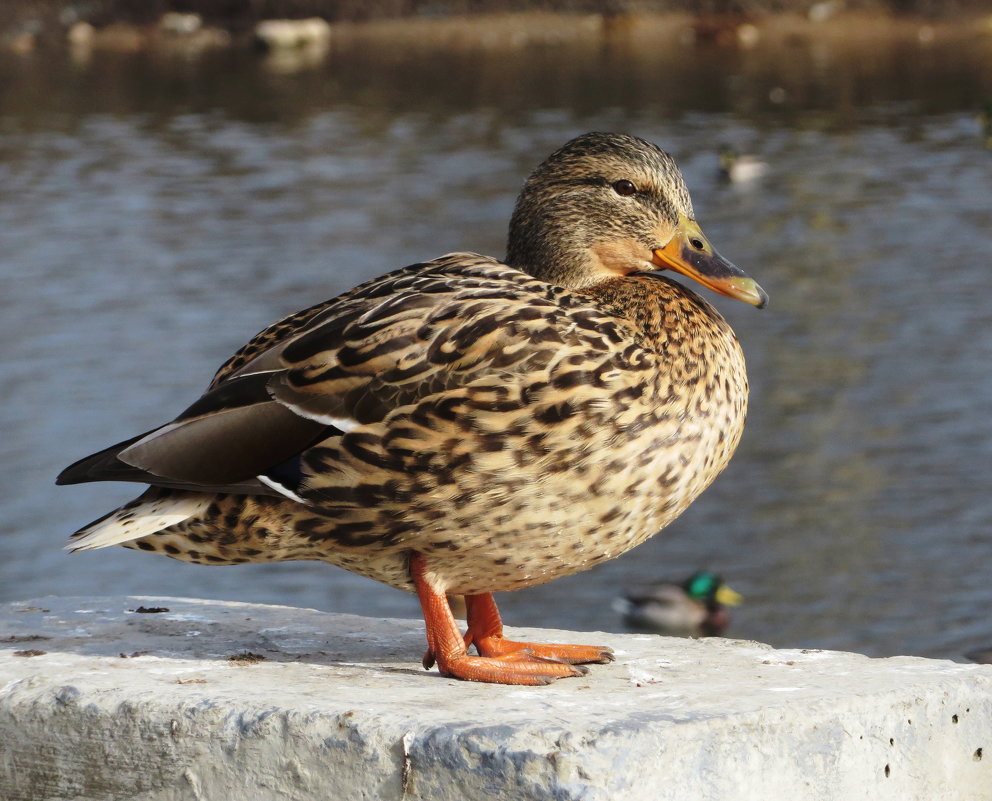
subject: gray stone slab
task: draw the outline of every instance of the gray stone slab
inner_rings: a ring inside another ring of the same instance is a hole
[[[617,650],[617,663],[592,667],[590,675],[535,689],[459,682],[419,668],[424,641],[421,621],[375,619],[283,607],[171,598],[112,597],[104,598],[48,598],[0,607],[0,799],[7,801],[62,799],[136,799],[143,801],[310,799],[404,799],[408,801],[671,799],[924,799],[992,799],[992,667],[904,657],[877,660],[849,653],[774,649],[757,643],[722,639],[686,640],[651,636],[510,629],[516,639],[606,644]],[[135,613],[137,607],[168,607],[168,613]]]

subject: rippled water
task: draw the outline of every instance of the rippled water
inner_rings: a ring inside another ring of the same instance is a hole
[[[326,64],[298,72],[274,72],[248,54],[226,53],[189,61],[113,55],[76,63],[50,55],[0,63],[0,432],[0,601],[54,594],[140,593],[232,598],[387,616],[417,615],[412,597],[318,563],[202,568],[118,549],[69,556],[60,550],[68,533],[136,493],[126,485],[52,486],[59,469],[76,458],[170,418],[200,392],[221,360],[265,323],[388,269],[460,248],[500,255],[513,198],[525,174],[554,147],[586,129],[624,129],[658,142],[679,158],[702,225],[718,248],[761,282],[773,299],[764,312],[716,298],[744,342],[752,380],[752,412],[741,448],[728,471],[678,522],[641,548],[589,573],[502,598],[509,623],[621,630],[609,600],[630,583],[682,577],[703,564],[718,569],[747,597],[730,633],[779,645],[954,657],[992,641],[989,522],[992,518],[992,314],[988,300],[992,254],[992,153],[984,151],[974,113],[992,93],[992,45],[975,41],[967,48],[921,50],[910,43],[862,57],[802,49],[781,58],[706,47],[672,50],[543,48],[516,53],[462,52],[440,56],[359,50],[336,53]],[[719,183],[716,152],[724,142],[758,155],[771,165],[765,180],[743,188]]]

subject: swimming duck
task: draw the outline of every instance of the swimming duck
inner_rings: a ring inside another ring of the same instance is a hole
[[[492,593],[527,587],[591,568],[641,543],[679,515],[725,467],[739,441],[745,420],[747,381],[741,348],[731,328],[708,302],[658,270],[676,270],[714,291],[759,307],[767,297],[756,283],[715,251],[696,223],[689,195],[674,159],[651,143],[626,134],[590,133],[571,140],[539,165],[524,185],[511,217],[505,260],[464,252],[398,269],[265,328],[222,365],[204,394],[171,422],[84,458],[63,471],[57,482],[130,481],[151,485],[141,496],[73,534],[70,551],[121,545],[202,564],[319,559],[418,595],[429,645],[423,664],[463,680],[536,685],[588,672],[583,663],[612,661],[609,647],[515,642],[506,638]],[[467,633],[461,635],[445,595],[466,595]]]
[[[768,171],[768,164],[757,156],[746,154],[741,154],[729,147],[722,147],[719,154],[719,175],[722,180],[729,183],[746,184],[755,182],[762,178]]]
[[[625,624],[636,630],[650,631],[676,636],[715,636],[723,633],[729,622],[728,606],[736,606],[743,600],[742,596],[727,586],[719,575],[709,571],[697,571],[680,584],[668,583],[654,584],[636,588],[624,597],[617,599],[616,608],[623,616]]]

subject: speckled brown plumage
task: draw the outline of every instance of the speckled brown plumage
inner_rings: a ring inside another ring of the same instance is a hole
[[[153,485],[142,497],[73,535],[78,548],[118,544],[206,564],[320,559],[422,596],[431,652],[446,673],[483,680],[540,683],[579,669],[542,667],[546,660],[531,660],[503,644],[494,605],[473,597],[522,588],[588,569],[641,543],[679,515],[728,463],[743,429],[748,387],[737,338],[712,306],[676,282],[648,272],[669,265],[713,288],[759,306],[764,293],[711,249],[695,224],[682,179],[670,158],[643,140],[612,134],[589,134],[566,145],[538,168],[526,184],[511,221],[507,263],[470,253],[457,253],[390,273],[266,328],[223,365],[204,396],[170,424],[94,455],[65,470],[59,481],[132,480]],[[433,593],[469,595],[469,637],[486,659],[446,653],[456,647]],[[607,659],[604,648],[594,654],[537,652],[566,662]]]

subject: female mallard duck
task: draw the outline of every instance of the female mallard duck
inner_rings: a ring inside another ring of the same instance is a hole
[[[506,261],[460,252],[388,274],[265,328],[221,367],[204,395],[170,423],[83,459],[62,472],[59,484],[115,479],[152,485],[142,496],[74,534],[73,551],[118,544],[203,564],[320,559],[419,595],[430,647],[424,661],[450,677],[513,684],[539,684],[587,672],[576,664],[612,660],[608,647],[519,643],[506,639],[491,593],[522,588],[588,569],[641,543],[680,514],[729,462],[743,428],[748,387],[741,349],[730,327],[708,302],[654,271],[672,268],[721,293],[761,307],[767,297],[754,281],[715,252],[698,228],[683,180],[672,158],[650,143],[627,135],[592,133],[571,140],[539,166],[524,185],[511,219]],[[444,593],[467,596],[467,635],[461,637]]]
[[[708,571],[697,571],[681,584],[663,583],[636,588],[624,597],[617,600],[616,608],[622,613],[625,623],[633,629],[650,631],[677,636],[714,636],[723,633],[729,622],[728,606],[736,606],[743,600],[742,596],[725,584],[720,576]]]

